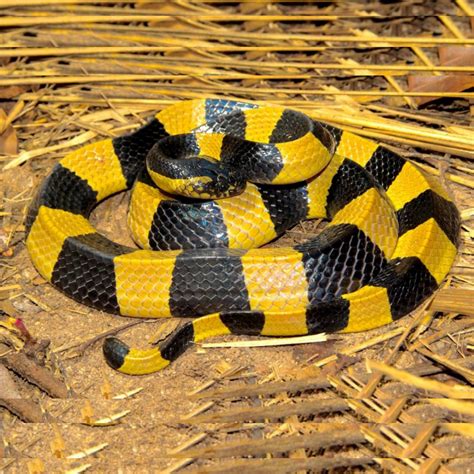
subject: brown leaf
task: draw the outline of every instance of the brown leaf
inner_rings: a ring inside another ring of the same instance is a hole
[[[5,87],[0,87],[0,98],[3,99],[10,99],[18,96],[26,91],[26,88],[21,86],[7,86]]]
[[[410,92],[431,92],[436,93],[431,97],[415,97],[414,100],[419,105],[427,103],[437,99],[436,92],[461,92],[470,88],[474,87],[474,76],[470,75],[451,75],[429,76],[415,75],[417,76],[408,76],[408,84]]]
[[[440,60],[440,64],[443,66],[459,66],[474,67],[474,47],[464,46],[449,46],[445,47],[439,47],[438,52]]]

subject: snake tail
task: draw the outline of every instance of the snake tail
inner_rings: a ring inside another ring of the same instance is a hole
[[[267,336],[276,335],[298,336],[326,332],[333,332],[343,329],[347,323],[349,312],[349,304],[342,302],[319,303],[318,308],[284,313],[265,313],[261,311],[229,311],[212,314],[197,318],[180,326],[155,347],[148,349],[141,349],[131,348],[117,337],[108,337],[103,343],[103,352],[106,362],[113,368],[124,373],[138,375],[153,373],[166,367],[184,353],[193,343],[197,343],[214,336],[233,335]]]
[[[238,335],[260,335],[264,326],[265,320],[264,313],[257,311],[243,311],[236,312],[215,313],[186,322],[174,331],[156,347],[148,349],[141,349],[131,348],[117,337],[108,337],[103,343],[103,352],[106,362],[113,368],[124,373],[138,375],[153,373],[166,367],[180,356],[193,344],[214,336],[219,336],[231,334]]]

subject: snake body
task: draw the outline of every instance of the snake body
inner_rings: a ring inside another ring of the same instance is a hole
[[[44,181],[29,211],[27,222],[27,247],[34,264],[42,276],[73,299],[100,310],[135,317],[194,317],[154,348],[142,350],[130,348],[117,338],[107,338],[102,349],[109,366],[128,374],[144,374],[159,370],[183,353],[190,344],[214,335],[241,334],[284,336],[340,331],[362,331],[385,325],[411,312],[436,290],[446,276],[457,254],[459,218],[455,205],[440,183],[413,163],[370,140],[312,120],[296,112],[279,107],[262,107],[228,100],[204,99],[181,102],[165,109],[132,134],[84,146],[63,158]],[[96,231],[87,219],[93,207],[107,196],[133,187],[129,224],[136,241],[145,248],[139,250],[114,243]],[[258,248],[301,220],[316,217],[329,219],[327,227],[315,238],[303,244],[282,248]],[[216,192],[221,199],[208,200]],[[188,197],[170,196],[171,191]]]

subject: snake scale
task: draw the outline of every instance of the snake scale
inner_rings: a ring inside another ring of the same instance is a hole
[[[438,288],[450,269],[458,250],[459,216],[456,207],[440,183],[411,162],[370,140],[312,120],[302,113],[276,106],[262,106],[222,99],[200,99],[176,103],[159,112],[147,124],[130,134],[87,145],[70,153],[57,164],[41,186],[29,210],[27,221],[27,249],[39,273],[57,288],[79,302],[107,312],[136,317],[193,317],[160,343],[149,349],[132,349],[115,337],[106,338],[102,351],[109,366],[128,374],[146,374],[162,369],[182,354],[191,344],[211,336],[229,334],[279,336],[362,331],[382,326],[411,312]],[[128,222],[136,242],[144,249],[131,248],[113,242],[96,231],[87,218],[95,205],[109,196],[133,187]],[[303,219],[323,218],[329,221],[325,229],[312,240],[292,247],[260,248]]]

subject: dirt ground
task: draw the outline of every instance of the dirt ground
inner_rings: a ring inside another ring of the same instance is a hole
[[[148,376],[132,377],[110,370],[102,357],[100,341],[90,346],[79,356],[69,358],[74,347],[64,354],[61,349],[83,344],[100,334],[128,323],[132,318],[119,317],[90,309],[74,302],[42,280],[30,262],[23,239],[15,245],[14,255],[5,263],[14,270],[7,283],[20,286],[19,296],[10,298],[30,332],[36,337],[50,340],[54,358],[53,365],[71,389],[81,400],[52,400],[25,381],[17,379],[26,397],[34,396],[45,411],[59,420],[58,430],[65,443],[65,452],[78,452],[105,442],[110,445],[93,457],[94,470],[110,470],[113,463],[117,469],[130,467],[136,472],[153,471],[164,468],[170,462],[165,453],[193,435],[195,430],[180,419],[194,409],[196,405],[185,396],[205,382],[219,375],[218,367],[247,367],[258,377],[265,377],[271,370],[284,371],[297,370],[300,362],[321,351],[318,346],[294,347],[189,349],[182,357],[165,370]],[[50,423],[25,424],[10,416],[4,426],[15,445],[21,446],[37,440],[24,454],[29,458],[39,458],[45,461],[46,472],[60,468],[64,463],[44,454],[49,452],[52,439]],[[95,210],[92,220],[99,230],[120,243],[132,244],[127,233],[124,219],[128,200],[122,194],[108,200]],[[24,207],[34,193],[37,181],[33,167],[29,162],[24,167],[1,174],[6,198],[13,198],[22,193],[20,208]],[[144,323],[128,329],[120,336],[134,347],[145,347],[151,340],[156,340],[159,328],[166,326],[169,332],[179,321],[157,321],[150,324]],[[105,418],[127,410],[128,414],[115,426],[96,428],[80,424],[84,417],[82,411],[90,403],[94,418]],[[356,344],[381,332],[387,328],[359,335],[337,336],[337,342],[330,347],[331,352],[351,344]],[[105,400],[103,392],[109,390],[111,397],[133,391],[142,387],[141,392],[122,401]],[[218,339],[223,341],[240,339],[230,336]],[[295,239],[291,235],[278,244]],[[312,228],[307,226],[304,232],[310,232]]]
[[[10,373],[21,395],[39,406],[45,416],[43,423],[27,423],[2,407],[4,449],[2,472],[67,472],[171,472],[182,468],[169,452],[201,435],[204,447],[219,442],[270,438],[279,433],[308,433],[304,417],[293,415],[261,427],[257,421],[248,433],[243,423],[195,424],[185,417],[199,412],[222,413],[249,406],[269,406],[284,399],[281,394],[269,404],[256,396],[248,403],[239,399],[213,402],[206,410],[205,401],[190,399],[189,394],[208,382],[213,387],[252,386],[267,379],[271,381],[298,380],[305,377],[334,377],[349,366],[368,377],[366,361],[384,361],[401,369],[422,365],[444,385],[472,387],[472,324],[426,347],[454,361],[452,366],[440,360],[426,368],[430,358],[410,348],[409,339],[401,341],[398,353],[395,349],[397,337],[413,323],[413,315],[380,329],[361,334],[333,335],[325,343],[291,346],[206,348],[194,346],[168,368],[149,376],[131,377],[109,369],[101,354],[102,339],[97,336],[135,321],[89,309],[67,298],[42,279],[31,264],[24,242],[24,214],[40,183],[57,160],[75,146],[62,146],[80,133],[97,133],[94,139],[130,130],[149,116],[153,105],[138,101],[131,115],[120,115],[129,105],[99,98],[107,91],[107,99],[115,97],[110,83],[96,85],[98,98],[93,95],[95,86],[32,84],[3,86],[20,88],[17,94],[3,94],[0,106],[8,115],[22,99],[22,110],[12,124],[18,143],[17,153],[1,152],[1,165],[11,163],[24,151],[32,152],[21,165],[0,171],[0,253],[0,314],[20,317],[34,338],[50,341],[45,366],[70,389],[70,399],[53,399],[24,376]],[[452,154],[428,142],[426,149],[408,139],[406,143],[394,140],[389,144],[440,171],[464,218],[463,246],[450,278],[451,287],[472,290],[472,205],[473,201],[472,162],[461,152]],[[440,130],[463,134],[472,121],[472,99],[448,98],[423,105],[420,112],[398,99],[376,98],[359,105],[367,111],[371,106],[390,107],[401,113],[397,119],[401,124],[416,123],[426,130]],[[102,203],[93,211],[92,222],[99,230],[119,243],[133,245],[124,224],[129,195],[125,192]],[[119,333],[130,346],[144,347],[170,332],[180,321],[143,321]],[[341,90],[388,89],[384,76],[357,75],[323,77],[324,71],[311,80],[310,88],[319,88],[325,83]],[[459,455],[440,472],[467,472],[472,449],[462,433],[453,438],[441,433],[436,439],[443,453],[458,450]],[[353,47],[350,60],[385,63],[409,61],[414,52],[408,47],[392,48],[382,46],[361,51]],[[380,35],[426,35],[432,21],[440,30],[439,20],[428,18],[424,21],[394,21],[388,29],[371,22],[370,29]],[[18,60],[18,70],[24,67],[23,76],[52,67],[58,77],[80,70],[81,65],[41,62]],[[455,310],[440,312],[433,322],[427,319],[425,333],[432,336],[445,325],[463,323],[474,314]],[[298,225],[271,246],[304,241],[319,231],[325,223],[309,222]],[[427,415],[405,419],[405,424],[440,419],[442,423],[473,423],[474,413],[467,412]],[[339,467],[340,472],[415,472],[417,464],[390,464],[381,463],[365,468]],[[132,86],[126,83],[121,91],[125,100],[156,98],[145,83]],[[243,98],[261,99],[258,88],[269,84],[250,79],[228,82],[237,96],[241,87],[256,87],[256,94],[240,92]],[[367,422],[359,412],[350,419],[339,412],[332,417],[311,417],[311,423]],[[354,29],[348,18],[322,27],[324,34],[347,34]],[[254,29],[247,24],[241,31],[288,32],[288,22]],[[85,127],[81,117],[106,112],[106,118]],[[215,460],[191,463],[189,469],[215,468],[220,472]],[[307,87],[297,79],[272,83],[272,87]],[[420,386],[408,397],[442,396]],[[376,444],[369,456],[398,458]],[[315,33],[305,22],[296,24],[291,33]],[[392,385],[391,397],[404,396],[406,384]],[[381,341],[353,354],[349,349],[381,337]],[[318,62],[333,62],[334,52],[322,51]],[[338,355],[335,361],[314,366],[307,362]],[[163,93],[159,101],[187,98],[174,90],[173,96]],[[65,100],[58,102],[37,99],[40,93]],[[231,1],[220,8],[222,12],[236,13]],[[83,93],[86,103],[65,98]],[[412,458],[430,459],[429,449]],[[10,9],[11,18],[30,12]],[[52,45],[58,47],[56,31],[49,35]],[[191,90],[199,89],[188,70]],[[330,458],[341,454],[335,448],[326,452]],[[233,471],[254,472],[253,468],[235,467]],[[34,29],[38,42],[46,29]],[[387,2],[376,2],[371,10],[385,7]],[[280,10],[289,15],[291,6],[284,4]],[[458,26],[465,32],[470,23],[466,20]],[[229,336],[218,341],[235,341],[243,339]],[[393,351],[397,352],[396,361],[386,358]],[[338,385],[338,396],[349,398]],[[165,89],[170,84],[165,80],[157,83]],[[307,105],[315,101],[301,94]],[[33,42],[33,33],[21,37]],[[283,403],[297,404],[287,396]],[[354,443],[344,452],[350,455]],[[472,152],[472,146],[467,146],[464,153]],[[307,452],[294,457],[310,457]],[[433,60],[433,49],[426,54]],[[290,103],[294,96],[283,96]],[[12,32],[11,41],[19,41]],[[231,39],[221,44],[232,45]]]

